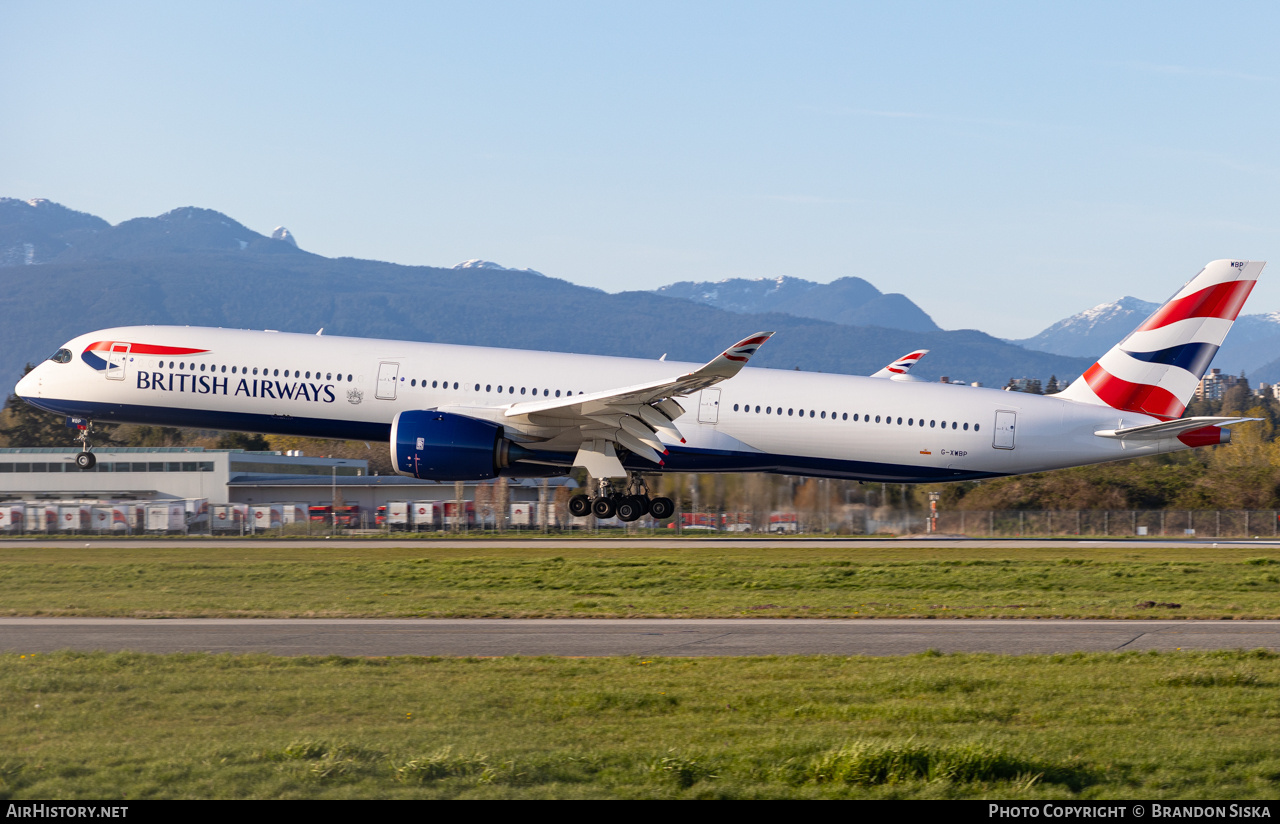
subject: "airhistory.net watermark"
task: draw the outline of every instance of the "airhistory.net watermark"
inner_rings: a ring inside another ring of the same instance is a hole
[[[126,818],[128,813],[129,806],[80,805],[73,806],[32,802],[34,803],[8,803],[6,810],[6,818]]]

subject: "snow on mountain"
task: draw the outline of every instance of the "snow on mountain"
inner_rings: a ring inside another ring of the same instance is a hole
[[[800,278],[781,276],[774,278],[761,278],[753,279],[735,278],[712,282],[680,282],[660,287],[652,291],[661,295],[686,299],[739,313],[755,313],[775,311],[779,300],[795,298],[820,285]]]
[[[1125,337],[1161,305],[1127,296],[1117,301],[1101,304],[1057,322],[1032,338],[1010,341],[1029,349],[1067,356],[1097,358]],[[1273,361],[1280,352],[1280,312],[1240,315],[1211,364],[1230,374],[1251,373]]]
[[[283,226],[279,226],[270,235],[271,239],[282,240],[290,244],[296,248],[299,248],[296,239],[288,229]]]
[[[469,269],[479,269],[501,271],[511,271],[527,273],[545,277],[542,272],[528,268],[516,268],[506,267],[493,262],[481,259],[470,259],[451,267],[456,270]]]
[[[1140,300],[1129,295],[1116,301],[1100,304],[1057,322],[1031,338],[1011,342],[1033,350],[1082,357],[1097,357],[1120,340],[1160,306],[1158,304]]]
[[[77,244],[89,240],[96,234],[111,227],[106,221],[89,214],[72,210],[45,198],[21,199],[0,197],[0,267],[33,265],[48,262]]]
[[[729,311],[746,314],[765,313],[781,313],[855,326],[875,326],[916,331],[938,331],[938,327],[927,314],[906,297],[897,293],[885,294],[862,278],[844,276],[826,285],[790,276],[781,276],[776,278],[728,279],[716,282],[679,282],[653,290],[656,294],[689,300]]]

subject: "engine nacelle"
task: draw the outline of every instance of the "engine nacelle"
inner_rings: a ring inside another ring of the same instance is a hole
[[[392,423],[390,443],[392,461],[397,473],[405,476],[438,481],[485,480],[494,478],[507,462],[507,449],[511,443],[503,437],[504,430],[501,425],[467,416],[435,411],[411,410],[398,413]]]

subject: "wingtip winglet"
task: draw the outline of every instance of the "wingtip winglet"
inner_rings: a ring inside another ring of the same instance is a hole
[[[745,363],[763,343],[773,336],[774,331],[756,333],[738,342],[723,352],[721,356],[732,361]]]

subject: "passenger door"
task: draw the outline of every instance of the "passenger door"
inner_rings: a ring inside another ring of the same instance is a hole
[[[378,369],[376,389],[376,398],[391,400],[396,398],[398,379],[398,372],[399,364],[395,362],[381,362]]]
[[[108,354],[106,374],[106,379],[124,381],[126,374],[126,367],[131,343],[112,343]]]
[[[700,423],[716,424],[718,421],[718,412],[721,390],[712,388],[701,390],[698,418]]]
[[[1012,411],[997,411],[995,417],[995,430],[993,442],[993,448],[1013,450],[1015,446],[1015,435],[1016,413]]]

